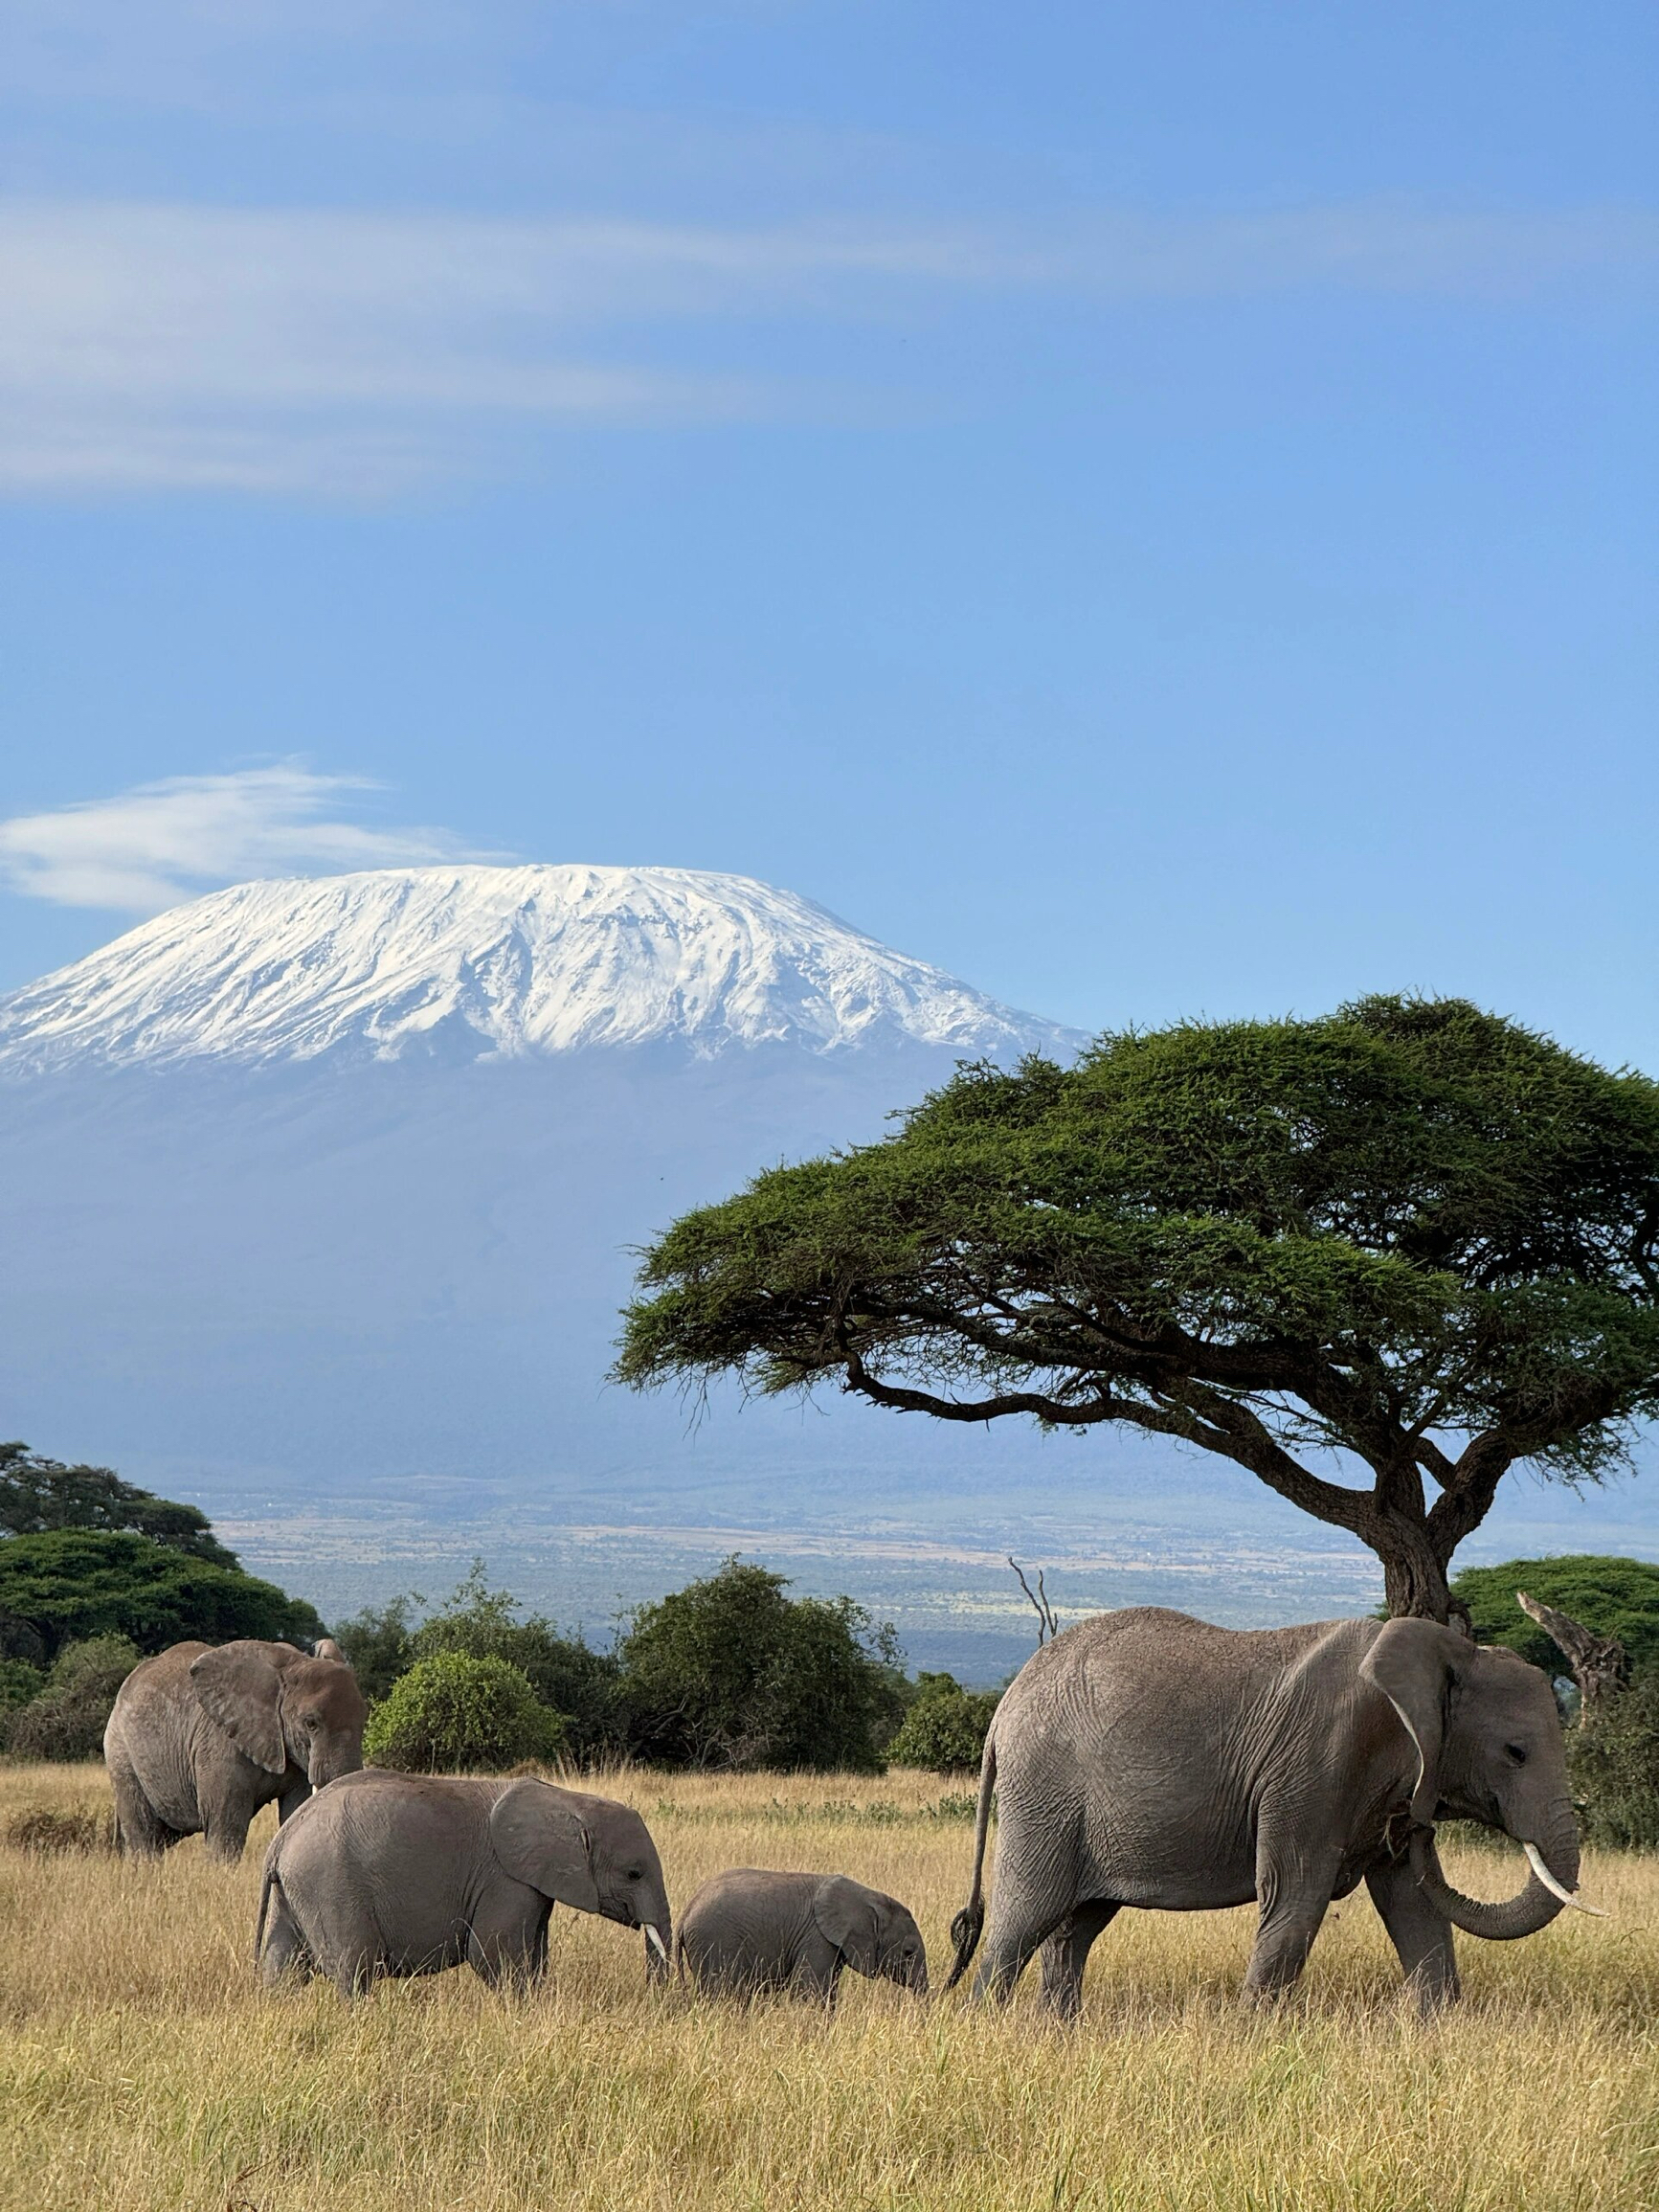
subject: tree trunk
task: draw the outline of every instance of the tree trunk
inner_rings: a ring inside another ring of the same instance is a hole
[[[1618,1639],[1602,1636],[1561,1613],[1517,1591],[1515,1599],[1524,1612],[1541,1626],[1565,1655],[1581,1695],[1580,1726],[1585,1725],[1598,1707],[1614,1698],[1627,1685],[1631,1664],[1626,1650]]]
[[[1458,1612],[1448,1587],[1447,1563],[1442,1560],[1424,1525],[1397,1514],[1381,1515],[1362,1533],[1383,1565],[1386,1607],[1390,1617],[1420,1617],[1453,1625],[1453,1614]]]

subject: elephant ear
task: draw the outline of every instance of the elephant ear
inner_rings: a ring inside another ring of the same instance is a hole
[[[206,1652],[193,1661],[189,1671],[199,1702],[212,1720],[225,1731],[239,1751],[263,1770],[276,1775],[283,1772],[289,1761],[280,1717],[280,1676],[264,1643],[245,1638]]]
[[[1358,1670],[1360,1679],[1382,1692],[1406,1728],[1417,1753],[1418,1768],[1410,1808],[1413,1819],[1423,1826],[1432,1825],[1439,1791],[1438,1776],[1451,1697],[1474,1650],[1468,1640],[1450,1628],[1421,1618],[1396,1618],[1384,1624]]]
[[[841,1952],[846,1963],[863,1975],[874,1975],[879,1972],[882,1928],[885,1917],[885,1901],[874,1892],[841,1876],[824,1881],[815,1892],[813,1909],[820,1932]]]
[[[572,1808],[553,1786],[527,1777],[511,1785],[495,1803],[489,1821],[492,1847],[506,1873],[555,1902],[582,1911],[597,1912],[600,1901],[592,1867],[589,1834]]]

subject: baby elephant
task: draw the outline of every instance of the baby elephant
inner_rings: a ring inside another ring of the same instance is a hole
[[[743,1994],[785,1989],[833,2004],[841,1973],[846,1965],[866,1975],[886,1978],[924,1995],[929,1987],[925,1948],[912,1914],[898,1901],[843,1876],[729,1868],[704,1885],[686,1908],[675,1945],[680,1968],[702,1987]]]
[[[330,1784],[282,1826],[266,1855],[255,1952],[267,1985],[288,1969],[325,1975],[346,1997],[366,1989],[378,1975],[410,1976],[469,1963],[485,1981],[529,1983],[546,1968],[548,1924],[554,1902],[645,1930],[647,1975],[661,1979],[667,1971],[670,1914],[659,1855],[641,1817],[619,1803],[527,1778],[416,1776],[368,1768]]]

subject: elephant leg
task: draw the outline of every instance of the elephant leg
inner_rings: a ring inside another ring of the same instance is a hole
[[[1402,1859],[1372,1869],[1365,1877],[1369,1893],[1394,1947],[1422,2014],[1425,2017],[1459,1998],[1460,1989],[1452,1926],[1423,1894],[1408,1861]]]
[[[108,1765],[115,1804],[117,1848],[123,1856],[155,1859],[181,1840],[180,1835],[166,1824],[155,1812],[124,1754],[111,1754]]]
[[[835,2008],[843,1963],[840,1952],[827,1944],[815,1942],[802,1950],[796,1957],[787,1984],[791,1995],[820,2004],[832,2012]]]
[[[1295,1849],[1275,1852],[1271,1837],[1263,1837],[1258,1847],[1258,1892],[1260,1914],[1257,1937],[1244,1985],[1247,2000],[1267,2001],[1291,1986],[1299,1976],[1331,1901],[1339,1862],[1333,1853],[1328,1861]]]
[[[546,1971],[549,1908],[527,1913],[515,1903],[511,1908],[498,1913],[482,1907],[467,1927],[465,1955],[468,1964],[490,1987],[525,1991],[540,1980]]]
[[[1091,1945],[1120,1909],[1117,1903],[1096,1900],[1076,1906],[1067,1923],[1059,1928],[1041,1948],[1042,1999],[1044,2008],[1063,2020],[1075,2020],[1080,2009],[1083,1977]]]
[[[1046,1891],[1038,1891],[1015,1879],[1003,1879],[1000,1871],[974,1985],[975,1997],[1006,2001],[1027,1964],[1042,1945],[1070,1920],[1075,1909],[1074,1900]]]
[[[204,1830],[204,1847],[207,1856],[218,1863],[233,1864],[239,1862],[245,1849],[248,1830],[253,1817],[253,1809],[235,1806],[216,1809],[207,1815]]]

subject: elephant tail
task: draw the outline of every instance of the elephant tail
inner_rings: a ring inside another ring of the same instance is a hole
[[[979,1942],[984,1923],[983,1874],[997,1769],[995,1720],[984,1747],[975,1825],[974,1870],[970,1898],[965,1907],[953,1918],[951,1935],[955,1949],[952,1971],[945,1984],[946,1991],[954,1988],[966,1973]]]
[[[259,1964],[263,1951],[268,1912],[272,1891],[278,1885],[278,1877],[275,1868],[267,1862],[262,1880],[256,1928],[254,1960],[257,1969]]]

